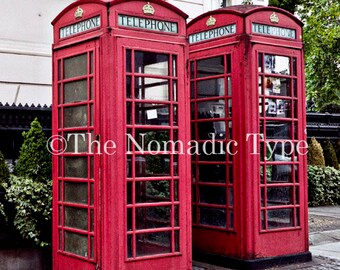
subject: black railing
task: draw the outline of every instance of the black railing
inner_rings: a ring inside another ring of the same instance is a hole
[[[340,138],[340,114],[318,113],[307,113],[307,137],[310,138],[315,137],[318,141],[330,139],[328,140],[339,140]]]

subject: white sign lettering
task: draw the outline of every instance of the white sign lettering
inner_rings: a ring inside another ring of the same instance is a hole
[[[252,23],[252,29],[253,33],[255,33],[273,36],[288,38],[292,39],[296,39],[296,30],[292,29],[279,27],[267,25],[262,24]]]
[[[229,25],[213,29],[202,32],[197,33],[189,35],[189,42],[190,44],[198,42],[212,39],[225,36],[231,35],[236,33],[236,24],[231,24],[233,25]]]
[[[97,28],[101,26],[101,23],[100,16],[97,16],[92,18],[64,27],[59,29],[60,38],[65,38],[71,36]]]
[[[118,25],[121,26],[135,28],[143,29],[161,32],[172,33],[178,33],[178,26],[176,22],[164,21],[146,18],[142,18],[138,17],[123,15],[119,14],[118,17]]]

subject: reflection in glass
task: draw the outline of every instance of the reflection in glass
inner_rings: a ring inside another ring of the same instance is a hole
[[[169,105],[163,104],[140,103],[139,103],[135,103],[135,124],[140,125],[167,125],[167,127],[170,123],[169,114]]]
[[[171,225],[171,206],[164,206],[160,207],[150,207],[136,208],[136,227],[138,230],[143,229],[157,228],[170,227]]]
[[[135,73],[149,74],[167,76],[169,75],[169,55],[163,54],[159,54],[151,52],[149,52],[135,51],[135,58],[134,56],[135,64]]]
[[[197,77],[199,78],[208,76],[212,76],[222,74],[224,74],[224,56],[220,56],[218,57],[210,58],[202,60],[197,61]]]
[[[64,173],[65,177],[83,178],[87,178],[88,176],[88,161],[87,157],[65,157],[64,160]]]
[[[139,177],[159,176],[163,176],[170,175],[170,156],[166,155],[148,155],[146,156],[136,156],[135,160],[135,164],[136,176]]]
[[[126,51],[126,72],[131,72],[131,51],[132,50],[128,49]]]
[[[88,98],[87,84],[87,80],[81,80],[79,81],[72,82],[66,83],[64,85],[64,103],[69,103],[82,101],[86,101]]]
[[[87,106],[85,105],[82,106],[68,107],[64,109],[64,126],[65,128],[70,127],[78,127],[87,126],[88,123],[87,118]]]
[[[82,230],[87,230],[88,228],[88,213],[87,209],[83,209],[71,207],[64,206],[65,214],[65,226],[67,227],[74,228]]]
[[[130,99],[132,98],[131,91],[132,93],[131,89],[132,87],[131,76],[126,76],[126,98]]]
[[[87,53],[69,58],[64,59],[64,79],[72,78],[80,76],[83,76],[87,74]]]
[[[225,122],[223,121],[207,121],[205,122],[198,122],[197,124],[198,134],[198,138],[199,140],[224,139],[226,136],[226,131]]]
[[[271,168],[272,172],[271,173],[271,179],[268,179],[267,177],[267,181],[278,182],[292,182],[292,165],[288,165],[288,164],[286,165],[272,165]],[[268,165],[267,168],[269,167]]]
[[[200,207],[199,210],[199,223],[203,225],[208,225],[220,227],[226,228],[226,210],[222,208],[216,208]]]
[[[293,194],[292,192],[293,188],[291,187],[268,187],[267,190],[267,206],[277,206],[288,205],[293,203]]]
[[[218,187],[212,186],[199,186],[199,202],[203,203],[214,204],[225,205],[226,203],[226,188],[217,186]]]
[[[136,129],[135,131],[135,135],[134,139],[137,143],[131,141],[129,138],[127,148],[130,152],[135,144],[135,150],[138,150],[139,147],[143,149],[145,151],[170,150],[171,144],[167,142],[170,140],[170,131],[168,130],[160,130],[140,129]],[[160,149],[156,149],[159,147],[160,145]]]
[[[135,184],[136,186],[135,191],[136,199],[136,203],[160,202],[165,201],[170,201],[170,181],[166,181],[164,180],[162,181],[148,181],[136,182]]]
[[[265,54],[265,59],[264,57],[265,63],[265,73],[279,74],[286,75],[290,75],[290,62],[289,57],[280,56],[274,55]]]
[[[165,232],[158,232],[154,233],[138,234],[136,236],[136,254],[138,257],[158,254],[171,253],[171,234],[170,230]]]
[[[198,118],[202,119],[207,118],[224,118],[225,116],[225,104],[224,100],[220,99],[222,100],[207,101],[201,102],[198,103]]]
[[[65,251],[68,252],[81,256],[86,257],[88,256],[88,239],[87,235],[83,235],[75,233],[65,231],[64,237],[65,245]]]
[[[292,139],[291,124],[290,122],[276,121],[267,121],[266,130],[266,138],[269,139]]]
[[[219,96],[223,96],[225,95],[225,91],[224,78],[219,78],[215,79],[211,79],[197,82],[197,98],[205,98]]]
[[[198,164],[199,174],[199,181],[202,182],[210,182],[221,183],[225,183],[226,175],[226,166],[221,164],[200,164],[199,166]]]
[[[146,78],[144,77],[135,77],[135,87],[134,91],[136,100],[137,99],[156,100],[164,101],[168,101],[169,99],[169,80],[165,79]]]
[[[279,209],[275,210],[268,210],[268,218],[267,216],[268,222],[268,229],[276,229],[281,228],[290,227],[294,226],[293,217],[293,209]]]
[[[88,185],[87,183],[69,182],[65,182],[65,191],[64,189],[65,197],[65,202],[77,203],[82,204],[87,204],[88,202]]]

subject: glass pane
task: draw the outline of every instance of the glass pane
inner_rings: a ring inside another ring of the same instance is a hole
[[[127,169],[126,173],[127,177],[131,178],[132,176],[132,161],[131,157],[127,157],[126,164],[126,171]]]
[[[180,233],[179,231],[175,231],[174,233],[175,237],[175,252],[179,252],[180,250],[179,245],[180,247],[180,239],[179,235]]]
[[[66,227],[75,228],[83,230],[87,230],[88,228],[88,213],[87,209],[83,209],[71,207],[64,206],[65,214],[65,225]]]
[[[179,226],[179,207],[180,206],[176,205],[174,207],[174,226],[177,227]]]
[[[233,188],[229,188],[229,206],[233,206],[234,204],[234,199]]]
[[[179,194],[178,182],[179,181],[174,181],[174,201],[178,201],[179,199],[179,195],[178,192]]]
[[[131,72],[131,51],[132,50],[128,49],[126,51],[126,72]]]
[[[287,96],[291,96],[291,79],[286,78],[282,78],[266,77],[265,80],[265,95]]]
[[[269,139],[292,139],[291,124],[290,122],[272,121],[267,121],[266,130],[266,138]]]
[[[87,74],[87,53],[80,55],[65,59],[64,60],[64,79],[72,78],[74,77],[83,76]]]
[[[263,71],[263,55],[264,54],[260,53],[258,55],[258,72],[262,73]]]
[[[94,210],[91,209],[90,212],[90,231],[93,232],[94,232],[95,223],[94,216]]]
[[[159,232],[157,233],[137,234],[136,237],[136,254],[138,257],[152,255],[170,253],[171,251],[171,232]]]
[[[293,117],[292,116],[292,105],[291,101],[287,100],[277,99],[265,99],[265,104],[266,116],[269,117],[289,118]]]
[[[86,183],[66,182],[65,183],[65,202],[77,203],[82,204],[87,204],[88,202],[88,184]]]
[[[191,62],[190,63],[190,79],[194,79],[194,78],[195,73],[194,75],[195,68],[194,70],[195,64],[195,62],[193,61]]]
[[[199,181],[202,182],[208,182],[225,183],[226,181],[226,167],[225,165],[217,164],[218,165],[212,164],[213,165],[207,164],[200,164],[199,167]]]
[[[226,54],[227,64],[227,73],[230,74],[231,72],[231,56],[229,53],[227,56]]]
[[[199,210],[199,223],[203,225],[208,225],[221,227],[225,228],[226,226],[226,211],[225,209],[211,208],[204,207],[200,207]]]
[[[225,205],[226,203],[226,188],[224,187],[204,186],[200,186],[199,189],[199,201],[202,203],[214,204]]]
[[[289,57],[288,57],[273,55],[266,54],[265,57],[265,73],[279,74],[286,75],[290,75],[290,61]]]
[[[206,122],[201,122],[197,123],[198,135],[198,139],[201,140],[210,140],[214,139],[217,140],[221,139],[225,139],[225,135],[226,131],[225,122],[223,121],[208,121]]]
[[[87,118],[87,106],[85,105],[82,106],[68,107],[64,109],[64,127],[78,127],[87,126],[88,123]]]
[[[225,153],[226,146],[224,142],[222,141],[216,142],[214,143],[210,141],[207,141],[203,143],[199,143],[199,147],[198,151],[200,155],[199,154],[198,159],[201,161],[226,161],[226,151]]]
[[[274,182],[292,182],[292,165],[271,165],[271,172],[269,177],[269,174],[268,176],[269,172],[267,172],[267,182],[271,181]]]
[[[163,104],[158,104],[140,103],[136,103],[135,108],[135,124],[146,125],[167,125],[167,127],[170,123],[169,114],[169,105]]]
[[[132,81],[131,76],[126,76],[126,98],[130,98],[128,99],[132,98],[132,94],[131,96],[132,90],[131,92],[132,88]]]
[[[136,226],[137,230],[144,229],[157,228],[166,227],[170,227],[171,225],[171,208],[170,206],[167,206],[163,207],[154,207],[136,208]]]
[[[128,235],[127,241],[128,243],[127,248],[128,258],[131,258],[132,256],[132,235]]]
[[[93,259],[94,259],[94,253],[95,247],[94,242],[94,238],[95,237],[91,236],[91,254],[90,258]]]
[[[228,96],[231,96],[232,94],[232,82],[231,77],[227,77],[228,91]]]
[[[64,238],[65,244],[65,251],[68,252],[81,256],[86,257],[88,256],[88,237],[85,235],[81,235],[76,233],[68,232],[66,231],[64,237],[65,235],[65,240]]]
[[[169,80],[163,79],[148,78],[142,77],[136,77],[135,80],[135,88],[134,90],[135,98],[138,99],[154,100],[167,101],[169,100]]]
[[[212,79],[208,80],[200,81],[197,82],[197,98],[206,98],[218,96],[223,96],[225,95],[225,91],[224,78],[220,78],[216,79]]]
[[[92,78],[90,78],[90,100],[94,100],[95,98],[95,94],[94,79]]]
[[[90,205],[94,205],[94,184],[90,184]]]
[[[130,102],[126,102],[126,122],[127,120],[126,124],[129,124],[127,125],[131,124],[132,118],[132,103]]]
[[[149,74],[167,76],[169,75],[169,55],[164,54],[160,54],[149,52],[147,52],[135,51],[135,72],[138,73]]]
[[[90,74],[93,74],[94,69],[94,65],[93,52],[90,52]]]
[[[297,74],[297,60],[294,56],[293,58],[293,62],[292,60],[293,64],[293,68],[292,66],[293,70],[293,76],[296,76]]]
[[[132,210],[134,209],[128,208],[127,211],[127,229],[128,231],[132,231],[132,218],[133,220],[132,214]]]
[[[220,56],[218,57],[210,58],[198,61],[197,62],[197,77],[199,78],[208,76],[212,76],[222,74],[224,74],[224,56]]]
[[[58,80],[61,80],[62,76],[62,69],[61,60],[58,60]]]
[[[293,215],[293,209],[279,209],[277,210],[268,210],[268,229],[275,229],[294,226]]]
[[[177,86],[177,81],[175,80],[173,80],[173,87],[172,91],[173,97],[173,101],[177,101],[177,91],[178,93]]]
[[[224,100],[213,100],[215,101],[210,101],[198,102],[198,118],[202,119],[209,118],[224,118],[225,116],[225,104]]]
[[[136,182],[136,202],[139,203],[155,202],[170,201],[170,181],[144,181],[142,182]]]
[[[235,212],[231,211],[229,213],[229,227],[230,229],[234,229],[234,213]]]
[[[58,84],[58,104],[62,104],[63,103],[63,99],[62,96],[63,98],[62,85],[61,84]]]
[[[64,159],[64,163],[65,177],[85,178],[89,177],[88,176],[88,164],[87,157],[65,157]]]
[[[132,186],[132,182],[127,182],[127,204],[132,204],[132,191],[133,193]]]
[[[62,201],[63,195],[62,197],[63,192],[62,185],[62,181],[58,181],[58,201]]]
[[[227,166],[229,167],[229,179],[228,180],[230,184],[231,182],[231,185],[234,181],[233,180],[233,169],[232,165]]]
[[[277,206],[288,205],[293,203],[293,198],[292,187],[268,187],[267,190],[267,206]]]
[[[149,155],[147,156],[136,156],[135,161],[135,168],[136,172],[135,172],[137,177],[142,177],[161,176],[165,176],[170,175],[170,156],[166,155]]]
[[[89,137],[87,133],[75,132],[70,132],[68,133],[64,133],[64,137],[66,141],[67,144],[65,145],[67,146],[65,152],[70,153],[86,153],[88,150],[88,137]]]
[[[173,68],[173,72],[172,76],[175,77],[177,76],[177,56],[175,55],[172,56],[173,62],[172,61]]]
[[[87,84],[87,80],[81,80],[79,81],[72,82],[66,83],[64,85],[64,103],[69,103],[82,101],[86,101],[88,98]]]
[[[128,151],[132,150],[134,145],[136,150],[140,149],[144,149],[142,150],[147,151],[151,150],[156,151],[160,149],[161,151],[166,150],[172,150],[176,146],[168,141],[170,141],[170,131],[168,130],[162,131],[164,130],[136,129],[135,132],[135,142],[129,139],[128,142]]]

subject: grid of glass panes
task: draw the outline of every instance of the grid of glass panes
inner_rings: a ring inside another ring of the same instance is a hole
[[[179,193],[178,187],[180,182],[178,167],[178,146],[172,147],[170,142],[178,141],[177,87],[178,83],[177,70],[177,55],[167,54],[127,49],[126,54],[126,122],[127,130],[126,154],[127,170],[126,194],[127,258],[133,260],[141,257],[152,256],[165,256],[179,253],[179,236],[180,232],[179,215]]]
[[[232,138],[232,99],[231,54],[218,56],[194,61],[190,62],[191,68],[191,109],[192,139],[198,143],[198,151],[193,150],[192,163],[192,198],[193,202],[192,213],[193,226],[208,227],[227,230],[234,230],[234,195],[233,172],[233,154],[234,150],[230,147],[228,152],[228,143]]]
[[[297,61],[295,57],[269,54],[263,53],[258,53],[258,81],[259,103],[260,135],[260,176],[261,216],[261,230],[269,230],[289,228],[294,228],[300,226],[299,181],[298,177],[299,163],[299,156],[297,150],[298,136],[297,77]]]
[[[58,134],[60,137],[58,149],[62,150],[58,157],[58,231],[59,237],[58,250],[67,254],[92,261],[95,259],[95,235],[94,220],[95,216],[94,197],[94,159],[93,148],[90,144],[95,140],[93,133],[94,127],[94,103],[95,99],[94,82],[94,51],[89,51],[81,54],[58,60]]]

